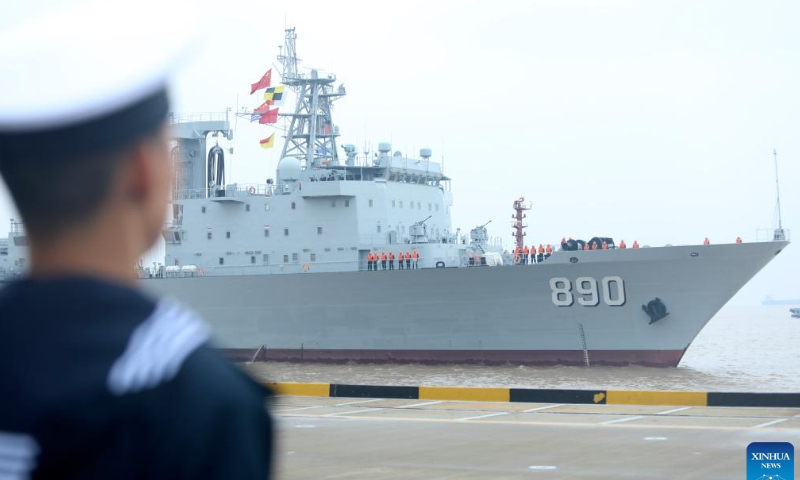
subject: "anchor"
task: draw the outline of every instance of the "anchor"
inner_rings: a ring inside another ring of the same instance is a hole
[[[642,308],[646,314],[647,313],[650,318],[649,324],[652,324],[659,320],[660,320],[669,315],[666,308],[665,304],[657,297],[655,299],[650,301],[647,305],[642,305]]]

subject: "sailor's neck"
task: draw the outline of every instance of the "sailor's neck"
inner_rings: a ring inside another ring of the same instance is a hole
[[[89,277],[130,286],[134,284],[136,279],[133,267],[139,256],[138,250],[132,245],[132,241],[124,235],[118,235],[87,230],[63,235],[56,240],[43,242],[31,241],[30,247],[31,265],[29,276],[34,279],[49,279],[63,277]]]

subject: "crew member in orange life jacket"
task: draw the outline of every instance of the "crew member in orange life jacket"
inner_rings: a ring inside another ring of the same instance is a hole
[[[384,272],[387,268],[387,256],[385,251],[382,251],[381,256],[382,270],[384,270]]]
[[[418,253],[416,249],[414,249],[412,253],[413,267],[413,269],[417,269],[418,267],[418,260],[419,256]]]
[[[388,255],[389,257],[389,270],[394,270],[394,263],[395,259],[394,254],[391,250]]]
[[[546,247],[545,254],[545,259],[550,257],[552,253],[552,248],[550,244],[549,243]]]
[[[538,262],[542,262],[544,260],[544,256],[545,250],[542,244],[540,244],[538,250],[538,256],[537,258]]]
[[[404,253],[401,251],[399,251],[398,256],[398,261],[399,269],[404,269]]]
[[[372,269],[372,253],[370,250],[367,255],[367,259],[368,271],[371,271]]]
[[[411,269],[411,256],[409,251],[407,250],[405,253],[406,265],[406,269]]]

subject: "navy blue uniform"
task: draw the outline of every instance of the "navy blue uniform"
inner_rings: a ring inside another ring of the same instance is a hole
[[[209,328],[193,313],[177,303],[164,300],[155,302],[132,289],[88,279],[62,279],[52,281],[24,280],[0,288],[0,479],[263,479],[269,476],[271,457],[271,422],[264,406],[267,391],[208,347]]]

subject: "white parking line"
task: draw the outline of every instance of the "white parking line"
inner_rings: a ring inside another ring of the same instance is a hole
[[[630,417],[618,419],[602,422],[599,424],[604,425],[609,425],[622,423],[640,419],[646,417],[642,416],[632,416],[634,417]]]
[[[297,408],[283,409],[275,409],[275,413],[278,414],[285,412],[304,410],[311,409],[322,408],[323,406],[321,405],[319,406],[310,406]]]
[[[547,409],[555,408],[560,407],[566,405],[564,404],[555,404],[553,405],[546,406],[535,408],[534,408],[522,411],[521,413],[526,413],[544,410]]]
[[[785,419],[778,419],[774,420],[761,424],[757,425],[751,428],[753,428],[765,427],[769,426],[784,422],[788,420],[788,419],[783,418]]]
[[[328,417],[332,417],[346,415],[361,413],[363,413],[380,410],[382,409],[378,408],[367,408],[369,409],[364,409],[344,412],[338,413],[332,413],[323,415],[321,416]]]
[[[402,406],[396,407],[401,409],[406,408],[411,408],[424,406],[438,404],[444,403],[444,401],[433,401],[429,402],[419,403],[415,404]]]
[[[665,415],[676,412],[688,410],[689,409],[693,407],[679,407],[681,408],[676,408],[656,413],[656,415]]]
[[[475,420],[479,419],[492,417],[509,414],[509,412],[500,412],[496,413],[493,413],[479,416],[456,419],[459,421],[464,421]]]
[[[344,406],[358,404],[380,401],[385,400],[383,399],[371,399],[367,400],[357,401],[343,403],[335,404],[335,406]]]

